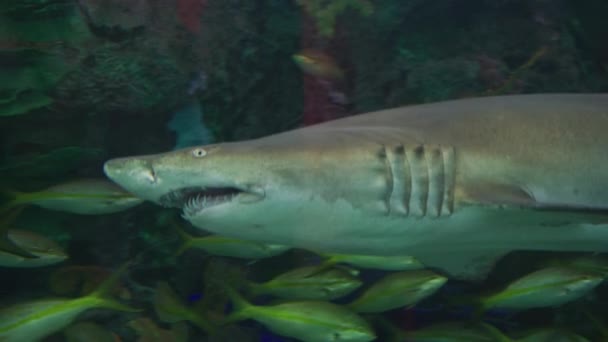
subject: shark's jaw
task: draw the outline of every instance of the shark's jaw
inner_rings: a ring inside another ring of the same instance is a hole
[[[234,187],[187,187],[170,191],[159,198],[158,203],[163,206],[181,208],[183,211],[183,216],[188,219],[199,216],[204,214],[204,211],[212,207],[220,206],[233,205],[237,202],[240,203],[258,201],[264,198],[263,193],[259,192],[256,194]]]
[[[240,205],[251,205],[265,199],[266,195],[264,188],[259,185],[244,180],[239,174],[226,172],[226,168],[217,168],[211,163],[210,168],[205,168],[208,161],[200,158],[197,154],[207,150],[200,148],[192,148],[178,151],[174,153],[111,159],[104,164],[104,172],[112,180],[140,198],[154,202],[165,207],[179,208],[183,210],[183,216],[188,219],[201,216],[212,209],[221,209],[227,212],[238,210]],[[204,176],[199,175],[203,169]]]

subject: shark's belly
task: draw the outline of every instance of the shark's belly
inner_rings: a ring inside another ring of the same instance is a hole
[[[302,212],[269,208],[250,215],[242,214],[250,219],[249,225],[242,221],[232,225],[224,225],[219,212],[217,223],[212,212],[199,221],[191,221],[194,225],[216,233],[239,238],[279,244],[325,252],[378,255],[413,255],[431,250],[444,253],[477,250],[543,250],[566,251],[608,251],[608,224],[605,217],[593,214],[547,211],[513,208],[504,208],[472,205],[457,209],[450,215],[442,217],[385,215],[357,209],[345,202],[338,201],[330,205],[324,202],[309,206]]]
[[[281,215],[252,215],[249,224],[241,222],[231,226],[221,225],[221,219],[214,224],[214,213],[208,213],[205,220],[191,221],[196,226],[218,234],[269,243],[283,244],[319,252],[371,255],[408,255],[416,258],[428,267],[436,268],[453,277],[472,280],[483,279],[499,258],[512,251],[522,250],[569,251],[591,252],[608,251],[608,224],[604,218],[596,215],[511,208],[506,210],[495,207],[471,206],[456,209],[450,216],[436,217],[402,217],[372,214],[354,208],[345,203],[334,203],[333,207],[326,204],[314,208],[310,207],[303,213],[267,209],[266,213],[281,213]]]

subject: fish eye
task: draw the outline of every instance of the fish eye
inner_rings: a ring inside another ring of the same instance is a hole
[[[192,150],[192,155],[195,157],[204,157],[207,153],[207,151],[205,149],[201,148],[196,148]]]

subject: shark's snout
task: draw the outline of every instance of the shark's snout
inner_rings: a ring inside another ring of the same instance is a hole
[[[107,161],[104,165],[104,171],[107,176],[112,179],[119,182],[122,179],[126,177],[131,181],[135,180],[144,181],[150,183],[156,183],[156,176],[153,168],[150,162],[144,159],[128,158],[119,158]]]
[[[152,185],[156,184],[158,180],[153,167],[149,160],[142,158],[119,158],[115,159],[111,159],[104,164],[104,172],[106,176],[127,190],[134,193],[141,193],[142,189],[148,189]]]

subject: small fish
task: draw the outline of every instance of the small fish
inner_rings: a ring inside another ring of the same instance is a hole
[[[2,208],[0,208],[0,213],[5,212],[17,206],[24,205],[35,205],[47,209],[85,215],[91,215],[113,213],[125,210],[140,204],[144,201],[127,192],[114,183],[105,179],[81,179],[56,185],[40,191],[27,193],[13,192],[12,194],[14,198]]]
[[[29,231],[14,229],[10,229],[7,233],[9,239],[19,247],[35,256],[35,258],[28,258],[0,250],[0,267],[17,267],[21,268],[38,267],[46,266],[59,263],[67,259],[68,256],[61,246],[55,242],[39,234]]]
[[[447,282],[447,278],[428,270],[414,270],[390,274],[375,283],[360,296],[348,305],[349,307],[357,312],[374,313],[382,312],[402,307],[413,305],[422,300],[432,295]]]
[[[302,71],[318,79],[328,81],[341,81],[344,77],[344,72],[337,64],[333,58],[325,53],[314,49],[305,49],[298,53],[293,55],[292,57],[294,61]]]
[[[591,341],[584,337],[571,332],[560,329],[550,329],[541,329],[532,333],[527,334],[525,337],[515,340],[518,342],[587,342]]]
[[[269,294],[280,298],[291,299],[333,300],[348,295],[362,285],[362,281],[353,275],[348,271],[341,268],[331,268],[318,272],[316,266],[308,266],[295,269],[279,275],[268,281],[263,283],[257,283],[249,282],[247,286],[253,295]]]
[[[49,280],[49,284],[51,292],[60,296],[84,296],[94,291],[99,284],[109,279],[112,275],[111,270],[98,266],[92,266],[69,265],[60,268],[51,273]],[[111,294],[127,299],[130,295],[127,288],[117,283]]]
[[[176,230],[184,242],[176,254],[180,254],[189,249],[201,249],[212,255],[238,258],[245,259],[260,259],[275,256],[283,253],[290,249],[290,247],[282,245],[265,244],[257,242],[231,238],[218,235],[210,235],[202,237],[195,237],[187,233],[176,226]]]
[[[320,270],[338,264],[347,264],[357,268],[383,270],[386,271],[400,271],[424,269],[424,266],[420,262],[413,257],[409,256],[384,256],[362,255],[336,254],[318,254],[327,259],[325,259],[319,266]]]
[[[549,263],[551,267],[552,266],[573,268],[574,269],[587,272],[595,272],[604,276],[608,276],[608,257],[605,255],[593,254],[595,255],[590,255],[572,258],[555,260]]]
[[[365,342],[374,340],[377,336],[367,322],[357,314],[342,306],[327,302],[319,301],[306,301],[290,302],[269,306],[256,306],[249,303],[236,292],[229,287],[225,288],[234,305],[234,312],[226,319],[226,323],[249,319],[257,321],[276,334],[297,339],[306,342],[332,341],[349,342]]]
[[[417,330],[404,332],[398,331],[399,341],[418,342],[510,342],[512,340],[494,327],[484,323],[472,324],[457,322],[450,322],[448,323],[438,323]]]
[[[155,293],[153,302],[155,312],[161,321],[167,323],[175,323],[184,321],[188,321],[209,334],[213,333],[215,331],[215,327],[203,316],[187,306],[179,299],[177,295],[166,282],[158,282]]]
[[[63,331],[65,338],[65,342],[119,342],[122,340],[116,334],[93,322],[79,322],[70,326]]]
[[[102,308],[128,312],[138,312],[142,310],[135,309],[109,298],[109,293],[129,264],[125,264],[107,280],[99,286],[97,290],[86,296],[74,299],[46,299],[17,304],[0,310],[0,342],[21,342],[25,341],[32,342],[39,341],[45,337],[63,329],[75,320],[78,315],[90,309]]]
[[[23,210],[23,206],[20,206],[10,211],[7,214],[0,217],[0,252],[4,254],[10,259],[10,255],[14,256],[16,261],[18,258],[27,259],[36,259],[39,257],[18,244],[11,238],[10,234],[11,226],[16,219]],[[2,212],[0,209],[0,213]]]
[[[549,267],[534,272],[516,280],[501,291],[495,294],[482,298],[481,302],[483,310],[491,308],[500,308],[520,310],[533,308],[552,307],[561,305],[577,299],[587,294],[600,284],[604,279],[603,275],[593,272],[588,272],[562,267]]]

